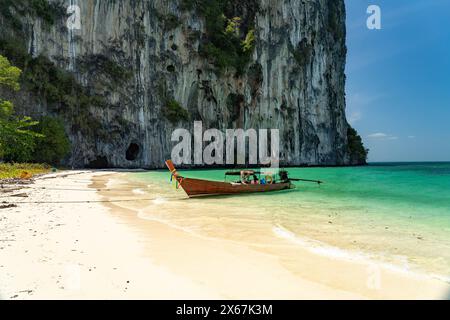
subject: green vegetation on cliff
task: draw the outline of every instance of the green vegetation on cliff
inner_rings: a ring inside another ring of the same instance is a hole
[[[346,32],[345,26],[341,23],[342,19],[341,15],[344,10],[345,13],[345,8],[341,8],[342,2],[338,1],[328,1],[328,31],[333,37],[337,41],[341,39],[345,38]]]
[[[173,14],[161,15],[163,14],[157,13],[156,13],[159,20],[161,21],[163,29],[167,31],[177,28],[181,23],[181,22],[177,16]]]
[[[189,120],[189,116],[188,111],[181,107],[181,106],[176,100],[172,99],[171,99],[167,101],[166,102],[163,111],[164,116],[172,123],[175,124],[180,121],[187,121]]]
[[[295,48],[291,43],[287,44],[289,45],[289,49],[293,55],[295,60],[296,61],[298,66],[305,66],[310,62],[313,52],[313,46],[307,42],[309,41],[305,38],[301,40]]]
[[[58,18],[64,16],[65,12],[64,8],[58,3],[45,0],[2,0],[0,3],[0,14],[17,30],[22,30],[23,24],[19,16],[24,16],[28,15],[32,17],[40,17],[46,25],[53,25]]]
[[[188,111],[181,106],[179,102],[174,99],[172,94],[168,92],[167,88],[167,84],[165,80],[161,79],[160,80],[157,87],[159,98],[163,105],[161,111],[163,116],[167,119],[173,124],[176,124],[181,121],[189,121],[190,117]]]
[[[351,162],[354,164],[364,164],[366,163],[369,150],[365,148],[361,137],[357,132],[355,129],[350,126],[349,125],[347,133],[348,145],[349,153],[351,158]]]
[[[132,77],[133,73],[109,57],[104,54],[90,54],[82,57],[78,59],[77,63],[78,71],[85,73],[98,76],[100,75],[104,76],[107,80],[108,84],[112,85],[113,88],[117,88],[121,84],[128,80]]]
[[[185,10],[194,10],[205,19],[206,28],[207,34],[206,38],[202,39],[201,45],[199,50],[202,55],[211,60],[211,61],[220,73],[229,67],[234,68],[235,72],[239,75],[244,72],[245,68],[250,61],[253,50],[255,40],[254,27],[254,15],[250,15],[245,21],[242,17],[234,16],[226,17],[227,8],[232,5],[232,1],[228,0],[183,0],[181,8]]]
[[[33,94],[36,101],[47,105],[50,112],[59,115],[61,120],[70,121],[72,131],[79,131],[85,135],[94,135],[98,138],[108,138],[108,133],[106,133],[101,122],[92,116],[90,107],[107,108],[110,103],[101,95],[96,94],[96,92],[79,84],[73,74],[61,68],[44,56],[32,57],[26,50],[25,46],[20,39],[0,36],[0,53],[7,57],[23,70],[23,74],[19,79],[24,89]],[[88,73],[94,81],[102,81],[112,88],[116,88],[131,77],[132,73],[107,57],[99,54],[86,57],[78,62],[81,71]]]
[[[61,119],[47,116],[40,119],[38,124],[32,129],[39,134],[37,140],[38,148],[35,148],[32,160],[36,162],[52,164],[53,165],[58,165],[63,158],[70,152],[70,142],[65,132],[63,123]]]
[[[21,80],[22,86],[29,90],[41,99],[45,100],[49,105],[51,110],[56,111],[60,109],[64,112],[70,112],[75,109],[79,112],[84,109],[89,105],[102,105],[107,103],[100,97],[92,95],[82,86],[78,83],[72,74],[58,67],[46,57],[40,56],[33,58],[27,51],[21,40],[8,37],[0,37],[0,52],[24,71]],[[111,64],[105,63],[105,67],[113,72],[112,76],[117,77],[117,72]]]

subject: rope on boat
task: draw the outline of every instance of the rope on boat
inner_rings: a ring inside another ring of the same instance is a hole
[[[183,177],[179,177],[176,169],[172,169],[171,172],[170,182],[173,183],[173,178],[175,178],[175,188],[178,189],[179,189],[182,183],[183,179]]]

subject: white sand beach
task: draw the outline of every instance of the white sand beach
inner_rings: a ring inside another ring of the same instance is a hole
[[[133,192],[129,182],[125,182],[124,173],[105,171],[69,171],[40,177],[32,184],[15,193],[26,193],[29,197],[13,197],[9,194],[1,194],[1,202],[17,203],[17,207],[0,209],[0,299],[399,299],[443,299],[450,288],[447,283],[427,277],[391,269],[379,264],[323,256],[302,248],[294,248],[282,238],[266,247],[247,244],[228,238],[209,238],[196,235],[162,222],[141,219],[127,200],[142,199],[146,196]],[[295,259],[282,258],[295,254]]]

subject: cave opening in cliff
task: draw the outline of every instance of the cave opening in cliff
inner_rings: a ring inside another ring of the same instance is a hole
[[[87,167],[94,169],[99,169],[108,168],[109,166],[109,164],[107,158],[104,156],[99,156],[95,158],[95,160],[90,161]]]
[[[128,148],[126,152],[126,159],[129,161],[135,161],[139,155],[140,151],[140,149],[139,145],[135,143],[131,143]]]

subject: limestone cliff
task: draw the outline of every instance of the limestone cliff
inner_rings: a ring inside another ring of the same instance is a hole
[[[0,17],[3,33],[0,39],[0,52],[20,63],[20,55],[29,56],[22,67],[28,70],[20,99],[15,99],[16,106],[21,112],[37,116],[43,114],[59,115],[63,118],[72,144],[72,153],[67,163],[76,167],[90,166],[139,167],[153,168],[162,167],[165,159],[169,157],[173,144],[170,140],[173,129],[181,127],[192,128],[194,120],[202,120],[204,128],[280,128],[282,165],[343,165],[364,163],[364,158],[349,147],[347,134],[349,130],[345,115],[345,13],[344,0],[169,0],[71,0],[37,1],[41,6],[26,7],[31,2],[5,0]],[[68,30],[66,9],[71,5],[79,6],[80,30]],[[16,53],[20,41],[25,52]]]

